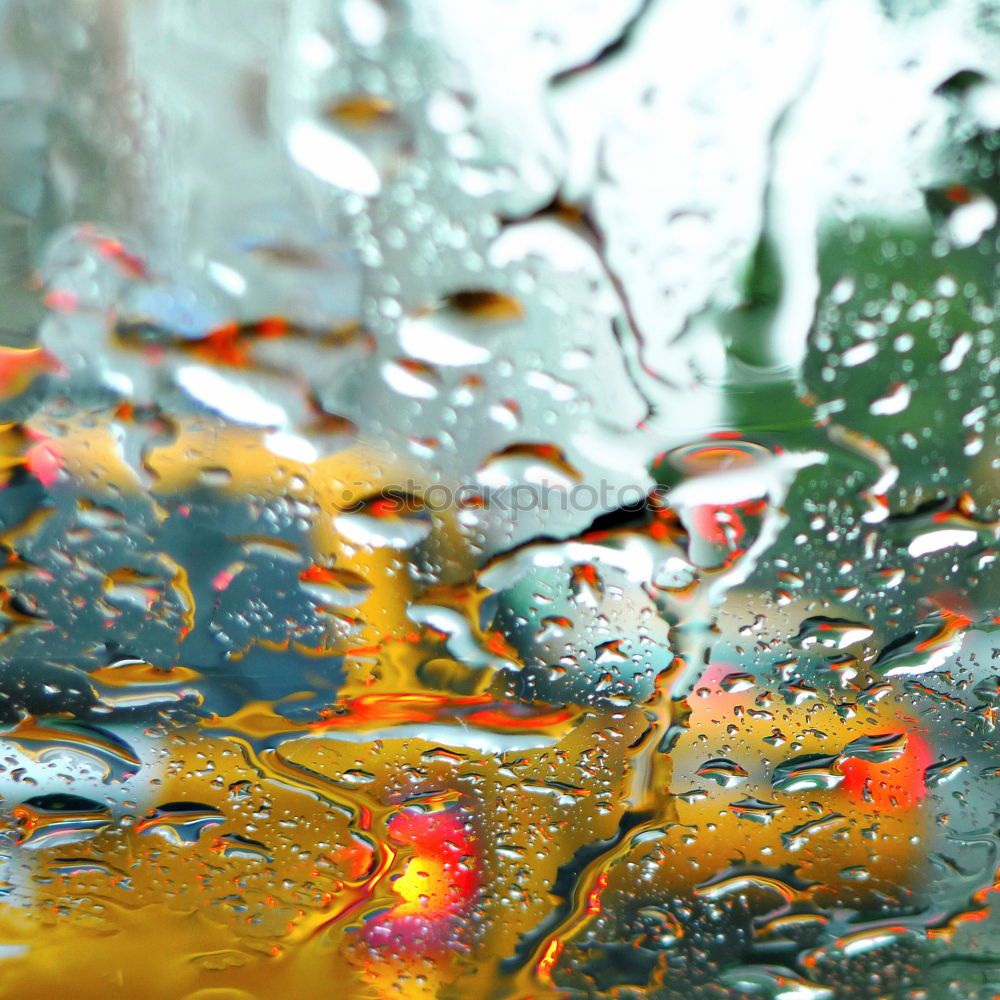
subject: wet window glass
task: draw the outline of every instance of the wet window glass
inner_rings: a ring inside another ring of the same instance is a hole
[[[992,1000],[1000,995],[1000,672],[1000,446],[996,322],[1000,252],[1000,7],[991,0],[619,0],[253,0],[0,0],[0,992],[4,997],[175,1000],[569,1000]]]

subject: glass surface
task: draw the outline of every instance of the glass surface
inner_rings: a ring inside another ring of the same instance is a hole
[[[1000,994],[997,624],[1000,620],[997,296],[1000,123],[1000,7],[989,0],[617,0],[0,0],[0,995],[20,998],[548,1000],[992,1000]]]

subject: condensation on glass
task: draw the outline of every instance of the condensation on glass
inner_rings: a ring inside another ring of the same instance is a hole
[[[0,993],[24,998],[548,1000],[563,997],[674,1000],[991,1000],[1000,994],[997,624],[1000,620],[997,297],[1000,124],[1000,7],[987,0],[619,0],[253,0],[0,0]]]

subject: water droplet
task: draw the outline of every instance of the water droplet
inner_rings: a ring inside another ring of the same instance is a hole
[[[820,754],[805,754],[780,763],[773,769],[772,786],[776,791],[791,792],[818,789],[828,789],[836,787],[843,779],[843,774],[838,772],[837,767],[839,757]]]
[[[993,200],[980,192],[969,197],[963,204],[959,204],[951,213],[947,221],[947,234],[953,246],[960,248],[970,247],[977,243],[985,233],[997,223],[997,208]]]
[[[746,770],[735,762],[722,758],[718,758],[708,761],[695,771],[698,776],[710,779],[725,788],[732,787],[740,783],[748,776]]]
[[[418,498],[400,493],[382,493],[361,500],[337,515],[334,520],[335,527],[344,537],[356,544],[373,548],[386,547],[398,549],[410,548],[427,538],[432,530],[432,520],[429,512]]]
[[[19,831],[18,845],[36,850],[73,844],[93,838],[111,825],[113,820],[108,807],[97,802],[73,794],[45,794],[29,798],[13,808],[13,815]]]
[[[489,457],[477,472],[477,480],[484,486],[498,491],[515,487],[521,484],[531,484],[539,487],[567,491],[582,479],[580,472],[568,461],[562,451],[555,446],[546,444],[518,443],[510,445]]]
[[[182,801],[167,803],[156,807],[149,815],[136,825],[136,830],[141,834],[158,833],[178,844],[187,845],[196,843],[205,830],[225,822],[225,818],[221,812],[213,807],[195,802]]]
[[[384,362],[382,369],[382,375],[388,385],[394,390],[402,395],[418,399],[428,400],[436,397],[440,390],[440,379],[435,369],[429,365],[414,359],[402,358],[394,361]]]
[[[783,811],[784,806],[755,798],[749,797],[729,805],[729,810],[741,818],[764,824],[769,824],[775,815]]]
[[[288,138],[288,147],[292,158],[308,171],[321,180],[338,188],[371,197],[378,194],[382,187],[382,180],[375,165],[359,146],[332,130],[305,119],[291,128]]]
[[[354,607],[366,600],[373,588],[362,576],[350,570],[339,568],[331,568],[315,565],[300,573],[301,588],[321,606],[338,607]]]
[[[379,0],[344,0],[341,10],[341,15],[352,39],[359,45],[367,47],[379,45],[384,39],[388,26],[388,15]]]
[[[830,649],[843,649],[872,637],[875,629],[849,620],[814,616],[804,620],[795,636],[790,639],[791,644],[802,649],[809,649],[817,645]]]

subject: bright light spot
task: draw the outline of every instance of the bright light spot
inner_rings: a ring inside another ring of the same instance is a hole
[[[876,400],[869,407],[870,413],[874,415],[893,415],[901,413],[908,407],[911,400],[911,389],[906,383],[897,383],[887,395]]]
[[[194,399],[209,409],[237,423],[254,426],[269,427],[282,427],[287,421],[285,411],[279,406],[269,402],[248,387],[236,385],[209,368],[194,365],[181,367],[176,374],[177,384]]]
[[[302,121],[292,127],[288,142],[290,153],[297,163],[323,181],[343,189],[367,196],[376,196],[381,189],[381,179],[372,161],[356,146],[335,133],[312,122]]]
[[[915,538],[909,543],[908,552],[914,558],[955,546],[967,546],[973,544],[978,538],[977,532],[969,529],[941,529],[927,532]]]
[[[319,456],[317,449],[307,440],[297,435],[281,432],[277,432],[268,435],[264,440],[266,446],[273,454],[306,464],[310,464],[316,461]]]

